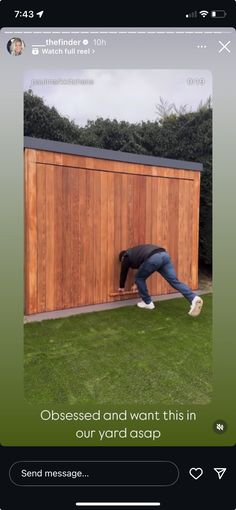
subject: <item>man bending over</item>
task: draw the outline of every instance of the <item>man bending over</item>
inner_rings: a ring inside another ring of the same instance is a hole
[[[121,251],[119,255],[119,261],[121,262],[120,283],[119,291],[123,293],[129,268],[138,269],[135,278],[135,282],[142,300],[136,304],[140,308],[144,308],[152,310],[155,306],[148,291],[146,283],[147,278],[155,271],[159,272],[164,279],[175,289],[179,292],[189,301],[190,305],[189,315],[194,316],[198,316],[202,310],[203,300],[198,296],[185,284],[179,281],[177,277],[169,253],[162,247],[157,245],[147,244],[143,244]]]

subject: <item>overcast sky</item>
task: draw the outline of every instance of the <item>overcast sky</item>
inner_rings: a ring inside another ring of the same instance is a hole
[[[80,125],[85,125],[88,120],[95,120],[99,117],[121,120],[125,120],[130,122],[153,121],[157,119],[157,114],[154,106],[159,103],[160,96],[170,103],[175,103],[177,107],[187,104],[190,109],[195,110],[201,101],[205,102],[208,97],[212,95],[211,72],[204,70],[77,70],[55,70],[51,71],[38,69],[27,72],[24,85],[25,90],[32,89],[34,94],[42,97],[47,105],[56,107],[59,112]],[[50,79],[85,79],[94,80],[93,85],[65,85],[35,84],[33,80],[41,80]],[[201,78],[205,81],[204,85],[188,84],[188,78],[195,79]]]

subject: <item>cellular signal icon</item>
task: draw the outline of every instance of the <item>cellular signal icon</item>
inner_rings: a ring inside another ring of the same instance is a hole
[[[209,11],[203,10],[198,12],[200,13],[199,14],[204,18],[209,14]]]
[[[186,18],[197,18],[197,11],[193,11],[195,12],[192,12],[188,14],[186,14]]]

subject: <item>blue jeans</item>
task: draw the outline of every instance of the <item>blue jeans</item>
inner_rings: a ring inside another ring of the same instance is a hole
[[[141,297],[144,302],[148,305],[152,300],[147,290],[146,280],[153,272],[158,271],[165,280],[175,289],[179,292],[191,303],[196,295],[187,285],[179,281],[176,275],[175,270],[170,258],[169,254],[166,252],[157,252],[143,262],[135,276],[135,282],[138,288]]]

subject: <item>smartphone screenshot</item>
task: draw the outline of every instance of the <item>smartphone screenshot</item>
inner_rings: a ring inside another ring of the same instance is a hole
[[[235,399],[235,233],[235,65],[236,49],[235,24],[236,2],[174,7],[170,14],[166,5],[160,8],[158,20],[150,11],[137,24],[129,16],[104,23],[98,6],[84,17],[78,6],[68,5],[56,12],[43,4],[14,6],[2,0],[0,4],[1,132],[1,333],[0,510],[24,509],[135,508],[235,510],[235,446],[236,432]]]

